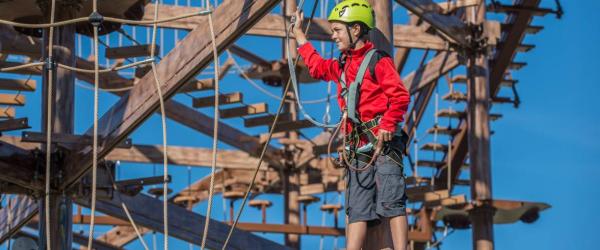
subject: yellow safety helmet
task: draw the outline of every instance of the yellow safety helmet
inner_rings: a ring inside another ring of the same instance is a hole
[[[375,28],[375,15],[374,11],[368,1],[364,0],[345,0],[336,5],[332,10],[328,18],[328,21],[338,21],[346,23],[360,22],[366,25],[370,29]]]

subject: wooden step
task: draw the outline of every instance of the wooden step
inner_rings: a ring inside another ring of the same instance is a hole
[[[431,199],[424,202],[424,206],[428,207],[445,206],[449,206],[459,204],[464,204],[466,201],[466,196],[463,194],[459,195],[455,195],[450,197],[446,197],[439,199]]]
[[[14,107],[6,106],[8,107],[0,107],[0,118],[6,118],[11,119],[15,118],[15,111]]]
[[[440,109],[436,115],[439,117],[453,118],[457,118],[461,119],[466,118],[466,113],[464,112],[460,112],[455,110],[443,109],[441,111]]]
[[[448,101],[460,102],[464,102],[467,101],[467,97],[464,93],[460,92],[450,92],[443,96],[442,99]]]
[[[106,48],[105,53],[106,58],[111,59],[133,58],[134,57],[150,57],[151,51],[151,44],[144,44],[142,45],[137,45],[120,47]],[[155,50],[155,55],[160,49],[157,44]]]
[[[241,92],[233,92],[235,93],[220,94],[219,97],[219,104],[222,105],[232,104],[237,103],[241,103],[243,98],[243,96]],[[195,108],[212,107],[214,106],[215,96],[211,96],[207,97],[195,98],[193,100],[193,107]]]
[[[282,122],[277,124],[274,130],[275,134],[277,132],[288,132],[306,128],[314,127],[315,125],[308,120],[297,120],[299,121],[294,121]]]
[[[467,79],[466,75],[456,75],[451,79],[451,83],[455,84],[457,83],[461,84],[465,84],[467,83]],[[515,84],[518,83],[518,80],[510,79],[505,79],[501,82],[501,86],[505,86],[510,87]]]
[[[20,94],[0,94],[0,105],[7,105],[20,106],[24,106],[25,104],[25,96]]]
[[[517,81],[519,80],[509,79],[506,79],[502,80],[500,85],[503,86],[507,87],[511,87],[519,82]]]
[[[272,206],[272,202],[268,200],[263,200],[253,199],[248,202],[248,205],[252,207],[260,208],[264,206],[264,207],[268,207]]]
[[[249,118],[244,118],[244,126],[247,127],[266,126],[270,126],[273,122],[275,115],[273,115],[269,114],[269,115],[258,116]],[[279,115],[278,123],[279,122],[286,122],[291,120],[291,115],[288,113],[283,113]]]
[[[467,81],[467,76],[465,75],[457,75],[453,77],[452,76],[451,82],[454,83],[466,83]]]
[[[528,65],[527,64],[526,62],[511,62],[509,66],[509,69],[514,70],[519,70]]]
[[[268,112],[268,105],[265,103],[258,103],[256,104],[252,104],[240,107],[225,109],[220,110],[220,117],[223,118],[228,118],[239,117],[258,114],[263,114],[267,112]]]
[[[500,4],[498,5],[492,5],[492,7],[488,8],[488,11],[496,13],[520,13],[518,12],[528,13],[533,16],[544,16],[547,14],[555,12],[552,9],[535,7],[530,7],[519,5],[508,5]]]
[[[30,127],[28,124],[28,118],[19,118],[17,119],[11,119],[0,121],[0,132],[9,131],[19,130],[24,129],[29,129]]]
[[[445,127],[434,127],[427,130],[427,133],[432,134],[436,133],[441,134],[453,136],[459,133],[460,131],[461,130],[457,128]]]
[[[467,97],[464,93],[460,92],[450,92],[442,97],[444,101],[445,100],[448,101],[461,102],[465,102],[467,101]],[[513,103],[512,99],[508,97],[493,97],[492,100],[493,103],[498,104]]]
[[[536,46],[532,44],[521,44],[517,47],[516,51],[519,52],[528,52],[535,48]]]
[[[424,160],[420,160],[417,162],[417,166],[419,167],[442,168],[445,164],[445,162],[438,161]]]
[[[446,152],[448,151],[448,146],[444,144],[436,143],[425,143],[421,148],[421,150],[433,151]]]
[[[525,32],[529,34],[536,34],[543,30],[544,28],[544,26],[537,26],[531,25],[526,28]]]
[[[214,79],[203,79],[199,80],[193,79],[189,81],[188,81],[184,86],[177,91],[180,93],[187,93],[199,91],[214,90]]]
[[[444,110],[441,110],[437,113],[438,117],[455,118],[462,119],[466,119],[466,113],[462,111],[458,111],[454,110],[442,109]],[[494,121],[499,119],[503,116],[500,114],[489,114],[489,117],[491,121]]]
[[[0,89],[4,90],[25,91],[35,91],[36,87],[36,81],[31,79],[27,80],[15,79],[0,79]]]

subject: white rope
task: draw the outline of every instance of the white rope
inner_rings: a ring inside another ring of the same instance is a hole
[[[45,191],[45,226],[46,246],[48,250],[51,250],[50,223],[50,186],[51,156],[51,150],[52,118],[51,116],[52,112],[53,94],[52,96],[53,82],[53,69],[51,65],[47,65],[48,73],[47,99],[46,132],[46,146]],[[53,47],[54,27],[49,27],[48,58],[52,61],[53,51]],[[54,23],[55,15],[55,10],[56,0],[52,0],[50,18],[50,24]]]
[[[93,43],[95,60],[94,61],[94,94],[93,129],[93,149],[92,156],[93,154],[92,165],[92,188],[91,207],[91,211],[89,231],[87,249],[92,249],[92,245],[94,237],[93,235],[95,222],[96,191],[97,183],[97,165],[98,157],[97,159],[98,149],[98,97],[99,75],[98,71],[99,69],[98,42],[99,39],[98,34],[98,26],[94,26],[93,29],[94,39]],[[93,0],[93,12],[97,12],[97,0]]]
[[[216,167],[218,142],[219,114],[219,62],[216,40],[213,23],[213,15],[211,12],[208,16],[209,25],[213,51],[214,77],[215,84],[214,88],[215,96],[214,100],[215,104],[214,107],[213,130],[212,157],[211,164],[211,168],[209,192],[208,201],[203,234],[201,244],[201,249],[203,250],[205,247],[208,234],[210,219],[211,215],[213,198],[214,194],[214,182]],[[210,8],[210,0],[206,0],[206,8]]]
[[[162,129],[163,141],[163,216],[164,246],[164,250],[168,250],[169,239],[168,222],[168,167],[167,138],[166,117],[165,108],[161,86],[159,81],[157,72],[156,67],[156,63],[153,61],[151,64],[153,76],[154,76],[156,86],[159,97],[161,116]],[[151,52],[150,54],[151,58],[155,58],[156,50],[156,46],[155,44],[157,32],[157,24],[158,23],[154,22],[152,31]],[[156,1],[154,8],[154,21],[158,20],[159,2],[160,1]]]

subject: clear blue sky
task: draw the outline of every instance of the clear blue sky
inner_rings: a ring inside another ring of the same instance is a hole
[[[600,7],[600,2],[589,0],[577,1],[561,1],[566,13],[560,21],[551,16],[535,19],[534,24],[546,27],[541,33],[526,37],[525,43],[537,45],[533,51],[518,56],[516,61],[525,61],[529,65],[513,75],[519,80],[518,90],[522,103],[518,110],[509,105],[493,107],[493,111],[505,115],[500,121],[493,122],[492,153],[493,189],[495,198],[504,199],[547,202],[553,207],[542,213],[540,219],[533,224],[520,223],[495,227],[496,249],[594,249],[596,224],[600,222],[600,216],[595,215],[600,191],[593,183],[600,171],[597,167],[600,160],[600,112],[593,96],[600,91],[600,82],[595,74],[599,64],[595,61],[600,55],[597,47],[600,43],[600,17],[596,12]],[[278,102],[257,91],[235,74],[229,74],[222,83],[222,92],[244,91],[244,103],[268,102],[270,111],[275,112]],[[170,121],[167,125],[170,145],[211,147],[211,138]],[[281,59],[281,39],[244,37],[237,43],[270,60]],[[92,91],[77,86],[76,113],[76,133],[83,133],[92,123]],[[160,116],[153,116],[132,135],[135,144],[161,144]],[[28,116],[34,131],[39,131],[40,91],[27,94],[27,107],[17,108],[18,117]],[[456,232],[445,240],[442,249],[469,249],[471,245],[471,230]],[[154,175],[152,166],[140,164],[124,164],[120,174],[121,179]],[[187,170],[185,166],[172,166],[169,170],[174,179],[170,187],[178,191],[187,185]],[[301,98],[305,100],[323,98],[326,94],[326,83],[302,86]],[[265,196],[261,198],[273,200],[277,205],[270,207],[269,223],[283,223],[282,197]],[[321,215],[316,204],[309,207],[309,225],[321,225]],[[302,249],[319,249],[319,237],[305,236],[302,241]],[[266,132],[266,128],[244,129],[240,118],[225,121],[253,135]],[[260,222],[260,215],[258,209],[247,208],[241,221]],[[430,105],[421,127],[420,134],[433,124],[434,105]],[[104,93],[100,100],[103,113],[117,100],[113,95]],[[325,104],[308,105],[308,111],[315,117],[321,119]],[[222,199],[216,197],[213,218],[223,220]],[[403,76],[415,69],[422,52],[412,55]],[[207,168],[192,168],[191,173],[193,179],[198,179],[209,173]],[[164,44],[167,51],[173,46],[173,31],[166,31]],[[397,24],[405,19],[405,9],[397,8],[394,13]],[[187,249],[187,244],[172,238],[171,249]],[[333,121],[337,120],[340,114],[335,102],[331,102]],[[175,99],[191,105],[191,97],[179,95]],[[327,237],[324,242],[325,249],[333,248],[333,238]],[[276,234],[266,234],[265,236],[282,243],[283,237]],[[443,80],[438,90],[441,97],[448,91]],[[138,241],[127,245],[127,249],[143,249]],[[136,30],[139,39],[145,41],[145,28]],[[85,40],[82,45],[83,55],[88,56],[89,44]],[[310,137],[319,133],[320,129],[309,129],[304,132]],[[337,202],[337,195],[331,193],[326,195],[328,202]],[[194,211],[205,214],[206,203],[196,207]],[[554,7],[554,1],[542,0],[542,6]],[[265,87],[274,94],[279,94],[281,89]],[[111,45],[117,44],[117,35],[110,37]],[[101,234],[109,228],[98,226],[96,230]],[[193,96],[208,96],[212,93],[194,93]],[[156,166],[156,174],[162,174],[162,166]],[[307,1],[305,8],[307,12],[313,1]],[[448,103],[440,102],[440,108],[449,107]],[[212,114],[212,109],[200,109],[207,114]],[[249,66],[247,62],[239,59],[241,66]],[[511,96],[510,91],[502,91],[503,96]],[[333,218],[329,216],[326,223],[331,226]],[[430,159],[435,156],[422,154],[421,157]],[[85,225],[74,229],[88,231]],[[432,137],[425,137],[424,141],[433,141]],[[448,124],[447,120],[441,119],[440,124]],[[339,239],[338,246],[343,246],[343,239]],[[232,148],[221,143],[220,148]],[[159,249],[163,243],[159,235]],[[149,234],[145,241],[152,242]],[[205,78],[211,75],[202,75],[198,78]],[[452,108],[462,108],[457,104]]]

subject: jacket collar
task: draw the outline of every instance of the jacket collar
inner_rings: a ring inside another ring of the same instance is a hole
[[[354,57],[359,57],[363,56],[370,50],[374,47],[373,43],[369,41],[366,41],[364,46],[359,49],[352,49],[347,52],[348,55]]]

